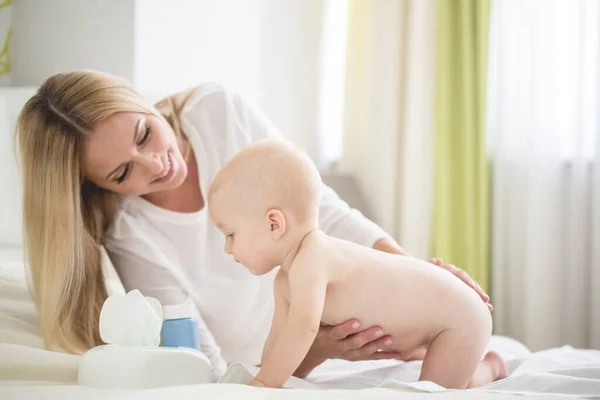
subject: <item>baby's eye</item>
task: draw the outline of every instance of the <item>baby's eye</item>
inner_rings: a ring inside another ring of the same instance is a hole
[[[230,236],[233,240],[234,236],[234,233],[231,233],[227,235],[228,239]]]

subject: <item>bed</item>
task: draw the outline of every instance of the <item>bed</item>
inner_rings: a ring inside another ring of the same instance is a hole
[[[522,398],[526,396],[549,398],[600,398],[600,351],[575,349],[568,346],[532,353],[519,342],[505,337],[494,336],[489,346],[506,358],[511,374],[508,378],[479,389],[464,391],[449,391],[427,382],[416,382],[420,369],[420,362],[381,361],[352,363],[339,360],[331,360],[315,370],[307,380],[291,379],[287,384],[290,389],[259,389],[242,385],[257,369],[243,364],[232,364],[219,383],[134,389],[109,389],[78,385],[78,373],[81,357],[42,349],[36,310],[27,286],[21,239],[21,214],[19,177],[13,153],[13,136],[15,120],[22,105],[33,92],[33,88],[0,88],[0,173],[0,185],[2,189],[0,212],[0,399],[34,398],[39,399],[106,399],[165,398],[192,399],[231,396],[249,399],[303,398],[348,399],[369,397],[376,399],[419,399],[424,397],[446,399],[487,399]],[[103,252],[103,267],[110,294],[124,292],[108,258]]]
[[[491,348],[501,353],[507,360],[511,377],[480,389],[464,391],[449,391],[428,382],[417,382],[421,362],[380,361],[351,363],[339,360],[333,360],[316,369],[307,380],[291,379],[287,384],[288,389],[259,389],[242,385],[257,369],[253,367],[241,364],[232,364],[218,384],[190,385],[140,389],[104,389],[78,385],[78,369],[81,357],[42,349],[36,310],[26,283],[25,265],[20,248],[0,249],[0,399],[30,398],[43,399],[99,398],[108,399],[129,398],[161,398],[176,396],[181,399],[238,396],[250,399],[275,399],[292,395],[299,398],[350,399],[367,396],[377,399],[409,399],[427,397],[449,399],[488,398],[492,399],[542,395],[546,398],[564,398],[577,397],[600,398],[600,351],[575,349],[568,346],[532,353],[519,342],[505,337],[494,336],[490,344]],[[110,294],[124,292],[108,258],[104,252],[103,263]]]

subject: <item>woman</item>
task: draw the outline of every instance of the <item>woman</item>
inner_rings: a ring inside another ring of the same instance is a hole
[[[77,354],[101,343],[98,327],[99,312],[107,296],[100,263],[100,245],[105,246],[126,289],[137,289],[167,305],[193,301],[198,311],[202,351],[207,354],[217,372],[222,372],[227,362],[240,361],[257,364],[272,316],[272,275],[255,278],[223,252],[224,238],[206,216],[204,192],[219,169],[234,154],[252,141],[281,135],[264,116],[238,96],[215,84],[205,84],[165,99],[154,107],[146,103],[127,81],[94,71],[78,71],[51,76],[24,107],[18,119],[17,134],[22,158],[25,244],[31,269],[32,282],[41,320],[41,330],[46,344]],[[363,359],[402,358],[399,354],[384,352],[389,339],[379,327],[360,327],[360,321],[353,320],[336,327],[323,327],[308,356],[295,374],[303,377],[327,358]],[[326,233],[385,251],[402,254],[403,250],[380,228],[349,207],[330,188],[325,188],[320,211],[320,226]],[[486,302],[490,299],[465,273],[451,266],[444,266],[474,288]]]

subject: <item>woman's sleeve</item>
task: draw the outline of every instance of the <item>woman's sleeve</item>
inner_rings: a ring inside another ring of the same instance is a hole
[[[124,240],[117,240],[105,239],[104,245],[126,291],[137,289],[145,296],[156,298],[163,306],[182,304],[188,300],[189,295],[181,286],[173,275],[173,268],[169,268],[170,261],[141,238],[124,238]],[[211,363],[213,374],[213,379],[218,379],[225,371],[227,365],[221,354],[221,350],[196,307],[194,317],[197,321],[200,344],[200,351],[205,354]]]
[[[391,237],[382,228],[367,218],[358,210],[350,207],[347,202],[341,199],[333,189],[323,183],[319,219],[319,228],[329,235],[370,247],[372,247],[379,239]],[[237,119],[236,124],[239,128],[237,132],[245,137],[245,142],[249,143],[260,140],[269,139],[284,140],[284,136],[279,131],[261,111],[243,99],[239,94],[231,93],[230,97],[234,110],[234,114]]]

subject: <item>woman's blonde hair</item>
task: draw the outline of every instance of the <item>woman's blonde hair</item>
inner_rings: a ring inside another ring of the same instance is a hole
[[[54,75],[47,79],[23,108],[18,118],[16,135],[21,159],[23,188],[23,215],[24,241],[28,263],[30,267],[33,294],[39,310],[41,332],[46,348],[57,346],[69,352],[80,353],[102,343],[99,333],[99,313],[107,295],[101,263],[100,247],[103,236],[119,206],[119,196],[98,187],[84,178],[81,166],[82,144],[96,123],[118,112],[134,112],[161,115],[171,124],[180,142],[184,140],[179,121],[179,114],[191,91],[179,94],[158,103],[156,108],[146,103],[129,82],[117,77],[94,71],[76,71]]]

